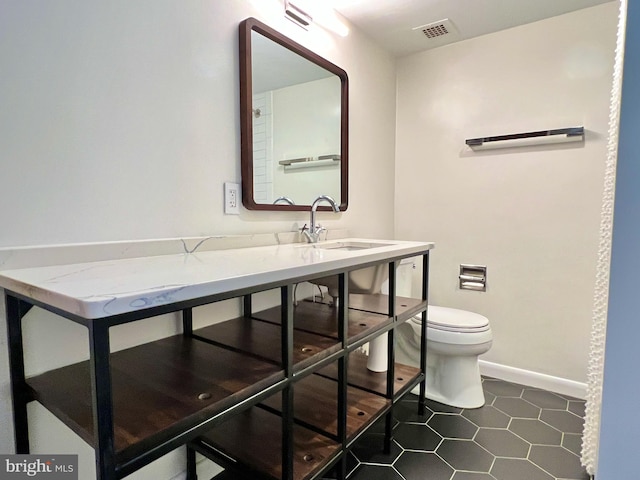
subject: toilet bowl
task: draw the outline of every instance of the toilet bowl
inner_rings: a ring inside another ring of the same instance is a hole
[[[488,351],[492,344],[492,334],[488,319],[481,315],[463,310],[429,305],[428,309],[426,346],[427,350],[426,397],[441,403],[461,408],[480,408],[485,403],[478,363],[478,356]],[[407,365],[419,366],[421,338],[421,316],[415,316],[397,329],[397,337],[396,360]],[[413,392],[419,394],[419,386]]]

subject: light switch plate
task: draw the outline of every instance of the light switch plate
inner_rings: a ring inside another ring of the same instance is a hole
[[[226,182],[224,184],[224,214],[232,214],[239,215],[240,190],[240,186],[238,183]]]

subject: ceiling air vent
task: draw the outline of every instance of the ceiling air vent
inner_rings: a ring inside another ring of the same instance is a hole
[[[453,34],[457,33],[456,29],[452,22],[448,19],[444,19],[439,21],[413,28],[414,31],[421,32],[425,36],[430,39],[434,39]]]

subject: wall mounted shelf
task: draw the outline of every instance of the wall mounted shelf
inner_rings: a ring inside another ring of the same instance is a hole
[[[464,142],[473,150],[482,150],[542,145],[577,142],[584,142],[584,127],[574,127],[550,130],[545,130],[503,135],[468,139]]]

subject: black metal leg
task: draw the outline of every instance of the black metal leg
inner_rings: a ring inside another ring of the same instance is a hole
[[[252,298],[251,294],[248,294],[243,296],[243,313],[244,317],[248,317],[247,318],[252,316]]]
[[[388,359],[387,382],[387,388],[386,397],[392,400],[392,403],[395,394],[394,390],[395,384],[395,360],[394,353],[395,339],[394,330],[390,330],[388,333]],[[393,437],[393,412],[394,406],[393,402],[391,408],[387,414],[385,420],[385,427],[384,450],[385,454],[390,454]]]
[[[395,393],[395,337],[393,329],[388,332],[387,355],[388,355],[387,372],[387,384],[386,397],[391,400],[392,406],[385,418],[385,427],[384,450],[385,454],[391,453],[391,447],[393,436],[393,400]],[[389,293],[388,314],[396,323],[396,265],[394,261],[388,264],[389,272]]]
[[[421,334],[420,368],[424,376],[424,378],[420,384],[418,404],[418,415],[424,415],[425,413],[426,377],[427,367],[427,346],[426,348],[427,332],[428,304],[427,309],[422,313]],[[422,299],[428,303],[429,264],[429,252],[423,255],[422,286]]]
[[[294,395],[293,386],[290,382],[282,391],[282,480],[293,480],[293,465],[294,443],[293,433],[294,421]],[[291,380],[293,377],[293,294],[291,285],[281,286],[281,312],[282,316],[281,321],[282,328],[281,341],[281,348],[283,367],[287,379]]]
[[[183,335],[188,336],[193,336],[193,317],[191,308],[186,309],[182,310],[183,334]]]
[[[186,480],[197,480],[196,457],[196,451],[187,445],[186,447],[187,467],[187,473]]]
[[[97,480],[116,480],[114,450],[114,438],[112,392],[110,365],[109,327],[99,320],[94,320],[88,324],[90,348],[90,364],[91,384],[93,397],[93,414],[96,461],[96,474]]]
[[[347,467],[346,462],[346,451],[345,447],[347,439],[347,397],[348,393],[347,389],[348,355],[344,355],[338,359],[338,396],[337,427],[338,439],[341,444],[343,449],[341,458],[336,467],[337,480],[345,480]],[[348,274],[344,273],[339,275],[339,300],[337,312],[338,312],[338,334],[339,340],[343,349],[347,348],[348,338]]]
[[[22,332],[22,319],[28,309],[23,302],[9,294],[5,294],[5,301],[7,321],[8,344],[12,395],[15,448],[17,454],[29,454],[29,439],[27,409],[28,397],[24,366],[24,356]]]
[[[384,448],[384,453],[388,456],[391,452],[392,439],[393,429],[393,404],[391,408],[385,417],[385,425]]]

